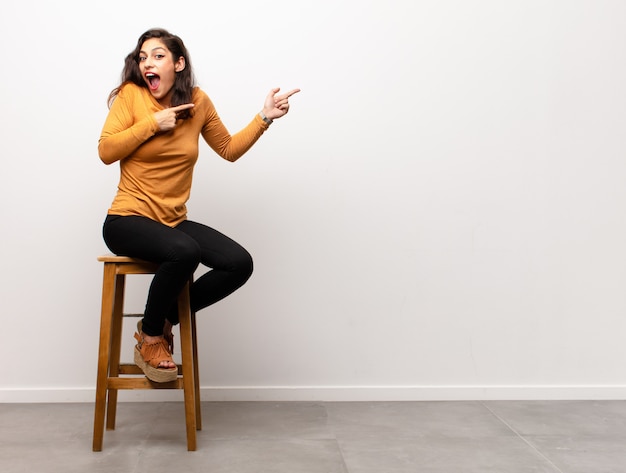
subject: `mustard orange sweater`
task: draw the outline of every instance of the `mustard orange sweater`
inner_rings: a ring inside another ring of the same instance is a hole
[[[213,104],[205,92],[196,87],[193,92],[192,98],[194,105],[192,118],[178,121],[174,130],[165,133],[159,132],[153,113],[163,109],[147,89],[131,84],[125,84],[112,104],[101,133],[98,145],[99,156],[105,164],[120,163],[120,178],[117,193],[107,214],[144,216],[173,227],[187,218],[186,204],[189,198],[192,184],[193,169],[198,157],[198,148],[200,135],[219,156],[231,162],[242,156],[259,138],[268,127],[258,114],[248,125],[236,134],[231,135],[220,119]]]

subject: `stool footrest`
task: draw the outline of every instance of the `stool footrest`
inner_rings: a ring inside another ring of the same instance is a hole
[[[162,383],[151,382],[148,378],[132,378],[112,377],[108,379],[108,389],[128,390],[129,389],[183,389],[183,379],[179,378],[174,381]]]

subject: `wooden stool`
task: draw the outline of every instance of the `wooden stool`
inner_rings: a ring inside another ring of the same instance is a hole
[[[179,373],[177,380],[165,383],[156,383],[147,379],[139,367],[132,363],[120,363],[121,353],[122,324],[124,316],[143,316],[143,314],[124,314],[125,275],[154,274],[159,265],[134,258],[111,255],[97,257],[104,265],[101,318],[94,424],[93,451],[102,451],[106,411],[106,428],[113,431],[115,423],[118,389],[183,389],[188,452],[196,450],[196,430],[201,430],[201,418],[195,313],[190,311],[189,284],[182,290],[178,300],[180,331],[180,346],[182,362],[178,367]]]

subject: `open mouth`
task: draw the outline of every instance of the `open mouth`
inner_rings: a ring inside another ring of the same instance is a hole
[[[159,86],[160,82],[160,78],[157,74],[151,73],[146,73],[145,76],[147,82],[149,86],[150,90],[155,91]]]

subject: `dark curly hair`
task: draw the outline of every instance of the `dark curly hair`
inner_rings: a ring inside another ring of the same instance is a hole
[[[139,53],[144,42],[149,39],[154,38],[160,39],[171,53],[174,63],[182,56],[185,61],[185,68],[176,74],[172,92],[171,106],[176,106],[192,102],[192,92],[196,83],[191,64],[189,54],[181,38],[162,28],[154,28],[147,31],[140,36],[134,50],[125,57],[125,64],[121,76],[121,84],[112,90],[108,98],[108,106],[110,107],[123,85],[127,83],[133,83],[138,86],[146,88],[148,87],[141,74],[139,67]],[[177,117],[182,119],[191,117],[191,109],[180,111]]]

